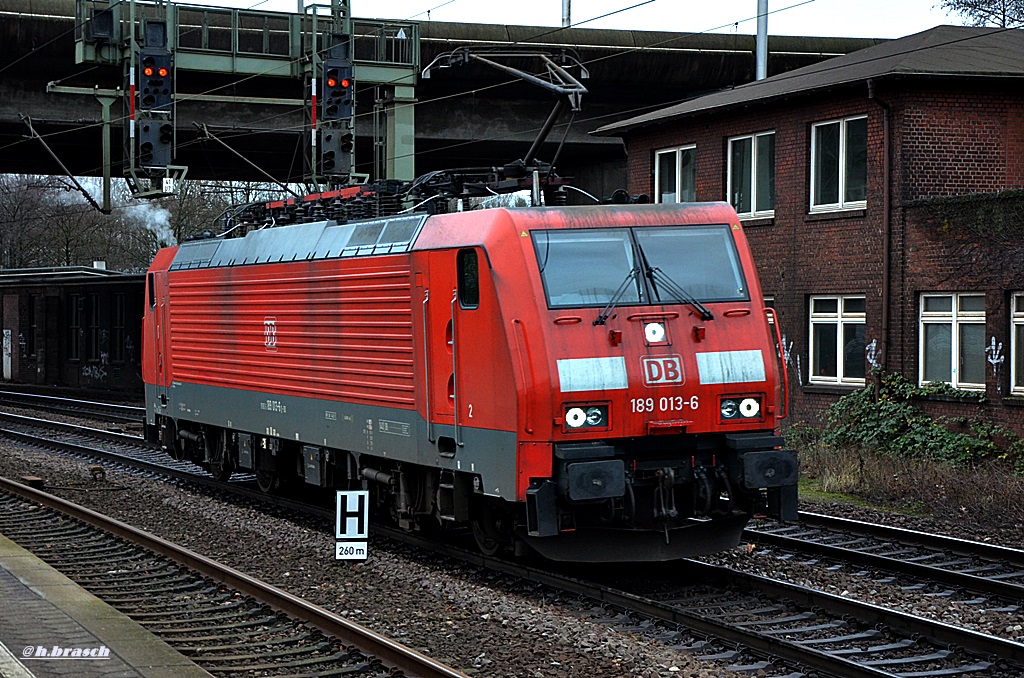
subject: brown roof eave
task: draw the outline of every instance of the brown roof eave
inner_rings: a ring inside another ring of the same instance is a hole
[[[1015,73],[1000,74],[963,72],[958,74],[911,72],[889,72],[815,87],[707,107],[639,121],[632,123],[628,119],[601,127],[589,133],[598,136],[624,136],[640,129],[696,118],[706,115],[734,111],[755,106],[772,104],[804,96],[845,89],[851,89],[859,85],[865,86],[868,81],[907,79],[936,80],[968,80],[975,83],[987,80],[995,81],[1022,80],[1022,75]]]
[[[695,118],[714,113],[729,112],[753,106],[766,105],[813,94],[842,89],[866,82],[865,78],[846,82],[828,84],[823,86],[759,98],[749,99],[733,103],[719,105],[641,121],[630,124],[629,120],[608,124],[589,133],[596,136],[622,136],[643,128],[667,124],[690,118]]]

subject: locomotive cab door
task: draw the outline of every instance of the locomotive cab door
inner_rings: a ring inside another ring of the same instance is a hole
[[[453,455],[464,445],[463,429],[472,414],[471,405],[464,401],[465,380],[478,378],[484,375],[467,374],[466,356],[477,333],[478,320],[476,311],[479,306],[479,255],[475,248],[433,252],[430,261],[430,280],[428,297],[425,301],[427,380],[429,384],[428,403],[428,427],[431,441],[435,441],[441,454]]]
[[[154,331],[150,339],[153,343],[154,368],[156,377],[155,382],[161,395],[161,403],[166,403],[166,390],[169,372],[168,359],[169,338],[168,334],[169,322],[167,304],[167,273],[163,271],[149,273],[147,291],[148,295],[147,302],[154,319]]]

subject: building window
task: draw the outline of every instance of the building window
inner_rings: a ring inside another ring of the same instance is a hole
[[[810,333],[811,367],[810,382],[815,383],[852,384],[864,384],[866,372],[865,347],[865,296],[817,296],[810,299]]]
[[[29,329],[25,339],[25,355],[29,357],[35,357],[37,352],[37,336],[39,332],[39,319],[43,318],[44,298],[42,295],[32,295],[29,316]]]
[[[82,296],[75,294],[68,296],[68,337],[69,341],[68,350],[68,357],[72,360],[79,360],[81,357],[81,345],[83,337],[83,332],[81,324],[82,304]]]
[[[1011,374],[1012,392],[1018,394],[1024,394],[1024,293],[1017,293],[1012,296],[1011,315]]]
[[[812,126],[811,145],[811,210],[826,210],[862,208],[866,205],[867,177],[867,117],[858,117],[816,124]]]
[[[729,140],[728,173],[728,191],[729,201],[740,216],[771,216],[774,212],[774,192],[775,136],[774,131],[755,135],[734,138]]]
[[[88,298],[88,308],[87,312],[88,330],[88,357],[91,361],[100,359],[100,339],[101,329],[99,324],[100,320],[99,307],[99,296],[96,294],[90,294]]]
[[[985,373],[985,297],[981,294],[960,294],[923,294],[920,301],[920,370],[919,383],[943,382],[960,389],[984,389]]]
[[[122,293],[115,293],[112,298],[112,316],[110,357],[112,361],[121,362],[124,360],[125,322],[125,295]]]
[[[657,203],[668,203],[691,202],[696,201],[695,180],[695,159],[696,149],[694,145],[672,149],[656,151],[655,174],[655,194]]]

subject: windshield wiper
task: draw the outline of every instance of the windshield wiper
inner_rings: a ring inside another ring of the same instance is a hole
[[[606,306],[594,321],[592,325],[604,325],[615,307],[624,295],[630,283],[636,284],[636,278],[640,271],[640,266],[638,265],[632,268],[618,288],[612,296]]]
[[[656,280],[660,282],[663,288],[674,296],[680,302],[688,304],[698,311],[702,320],[710,320],[714,319],[713,313],[699,301],[673,281],[670,276],[657,267],[652,267],[648,265],[646,270],[646,274],[650,281],[655,295],[660,302],[660,295],[657,287]]]

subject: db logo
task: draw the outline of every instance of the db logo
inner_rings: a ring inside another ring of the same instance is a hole
[[[675,355],[663,357],[641,357],[644,384],[650,386],[684,383],[684,376],[680,356]]]
[[[277,336],[276,317],[266,317],[264,321],[264,327],[265,347],[267,351],[273,352],[277,351]]]

